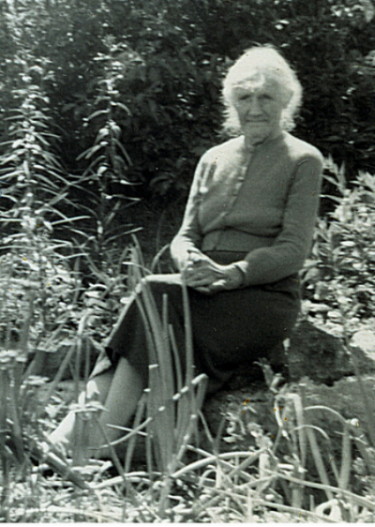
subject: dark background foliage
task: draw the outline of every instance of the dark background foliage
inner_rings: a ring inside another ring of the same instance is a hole
[[[116,93],[115,99],[126,107],[114,110],[112,117],[120,128],[120,140],[131,162],[124,163],[123,177],[135,185],[118,186],[118,180],[112,181],[111,192],[147,198],[148,207],[160,209],[184,202],[197,159],[205,149],[223,138],[221,131],[222,110],[220,90],[222,76],[228,65],[245,49],[255,44],[269,43],[277,46],[296,69],[304,88],[304,104],[294,133],[319,147],[324,155],[331,154],[338,164],[345,163],[347,178],[351,181],[359,170],[373,171],[375,160],[374,52],[375,48],[374,7],[370,0],[222,0],[93,0],[86,2],[75,0],[8,0],[1,3],[0,36],[1,90],[0,94],[1,132],[6,140],[8,123],[5,119],[16,105],[15,87],[22,87],[26,53],[29,71],[48,97],[55,132],[59,137],[58,154],[67,173],[80,173],[87,169],[87,159],[77,157],[94,144],[100,125],[93,116],[101,108],[100,81],[111,76]]]

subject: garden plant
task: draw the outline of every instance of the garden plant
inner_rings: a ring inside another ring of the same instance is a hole
[[[368,420],[360,425],[331,408],[307,405],[303,383],[276,384],[273,371],[265,364],[268,402],[278,432],[271,434],[253,420],[250,405],[241,404],[215,435],[204,415],[205,375],[192,375],[192,341],[187,294],[184,290],[186,364],[178,365],[175,377],[169,373],[178,354],[165,298],[162,314],[157,312],[150,290],[143,288],[143,304],[151,361],[149,386],[141,400],[131,428],[122,430],[122,437],[111,449],[111,460],[90,460],[84,449],[49,451],[47,437],[70,407],[76,410],[82,435],[88,422],[94,425],[102,407],[97,401],[78,397],[116,317],[143,276],[167,265],[165,244],[180,215],[198,156],[221,136],[220,80],[229,62],[245,48],[259,42],[278,45],[299,72],[305,91],[305,105],[297,124],[297,135],[321,148],[326,160],[321,211],[310,256],[303,271],[304,313],[312,321],[335,330],[350,356],[350,339],[358,329],[373,329],[375,297],[375,139],[373,93],[375,41],[375,6],[371,0],[317,1],[289,0],[167,0],[147,1],[5,0],[0,3],[0,220],[3,233],[0,243],[0,521],[6,522],[319,522],[375,522],[375,402],[363,387],[362,376],[353,361]],[[336,435],[315,420],[316,412],[322,412],[335,422]]]

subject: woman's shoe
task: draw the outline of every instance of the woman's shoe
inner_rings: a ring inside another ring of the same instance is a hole
[[[33,462],[40,465],[47,465],[53,472],[57,473],[60,477],[69,481],[78,487],[84,490],[89,490],[91,487],[74,469],[69,466],[68,461],[58,454],[52,451],[51,445],[46,442],[43,442],[39,445],[32,441],[28,449],[28,455]]]

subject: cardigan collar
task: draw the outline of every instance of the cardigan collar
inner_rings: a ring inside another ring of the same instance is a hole
[[[247,145],[246,143],[246,139],[244,135],[240,136],[241,138],[241,150],[246,154],[252,154],[254,151],[259,149],[266,145],[269,146],[273,144],[275,144],[285,137],[285,132],[281,131],[277,136],[269,138],[269,137],[262,141],[251,145]]]

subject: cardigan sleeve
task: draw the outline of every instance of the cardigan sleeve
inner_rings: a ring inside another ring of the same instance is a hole
[[[321,158],[317,156],[311,156],[301,160],[297,166],[288,194],[284,210],[281,230],[272,246],[256,249],[248,253],[245,259],[236,263],[237,267],[243,272],[244,278],[243,285],[255,285],[274,282],[300,271],[311,248],[313,234],[319,203],[323,163]]]
[[[199,192],[205,169],[206,164],[202,157],[197,166],[194,176],[184,214],[183,220],[180,228],[178,232],[171,242],[170,251],[172,259],[178,270],[182,270],[186,266],[188,257],[189,250],[196,248],[200,248],[202,238],[202,234],[198,220],[198,209],[200,198]]]

